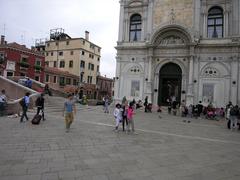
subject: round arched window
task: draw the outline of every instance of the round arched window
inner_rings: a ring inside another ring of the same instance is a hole
[[[130,41],[139,41],[141,39],[141,35],[142,23],[141,16],[139,14],[135,14],[131,16],[130,21]]]
[[[214,7],[210,9],[208,13],[208,37],[211,38],[222,38],[223,36],[223,29],[224,25],[223,18],[223,12],[222,8],[218,7]]]

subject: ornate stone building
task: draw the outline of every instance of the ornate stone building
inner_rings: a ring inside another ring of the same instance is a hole
[[[117,55],[116,59],[117,63],[115,87],[115,99],[120,100],[124,95],[129,99],[143,100],[148,95],[149,101],[155,104],[164,105],[169,97],[175,96],[178,101],[186,100],[187,104],[196,104],[200,99],[206,104],[211,102],[220,107],[231,101],[235,104],[240,103],[240,32],[240,0],[120,0],[120,7],[119,34],[117,45]]]

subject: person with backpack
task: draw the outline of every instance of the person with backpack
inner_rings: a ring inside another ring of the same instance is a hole
[[[236,128],[237,128],[237,123],[239,114],[239,110],[238,105],[233,106],[230,110],[230,119],[231,123],[230,128],[232,130]]]
[[[44,94],[42,93],[37,99],[35,103],[35,104],[37,108],[37,114],[35,115],[39,115],[40,111],[41,111],[43,121],[47,120],[44,118],[44,103],[45,99],[44,98]]]
[[[20,123],[21,121],[22,123],[25,116],[27,122],[29,119],[27,115],[27,111],[30,103],[30,96],[29,98],[30,94],[28,91],[22,99],[21,98],[20,104],[22,108],[22,112],[23,110],[22,115],[20,121]]]

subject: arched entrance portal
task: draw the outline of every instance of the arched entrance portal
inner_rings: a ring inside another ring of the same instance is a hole
[[[160,69],[159,78],[159,85],[158,104],[161,105],[168,105],[167,100],[171,98],[173,99],[176,98],[176,101],[179,102],[181,101],[181,94],[182,76],[182,71],[180,67],[177,64],[173,63],[167,63]]]

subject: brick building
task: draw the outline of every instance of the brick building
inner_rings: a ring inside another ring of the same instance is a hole
[[[0,75],[2,75],[6,77],[9,76],[26,76],[41,82],[43,82],[44,76],[44,71],[45,60],[44,56],[37,52],[28,48],[24,45],[21,45],[15,42],[11,43],[7,43],[4,36],[1,36],[0,51]]]
[[[114,83],[113,79],[101,76],[98,76],[97,79],[97,99],[102,100],[100,99],[104,99],[102,98],[106,96],[112,97],[113,95],[113,83]]]
[[[79,79],[79,77],[70,73],[67,71],[60,70],[56,68],[49,67],[45,67],[45,74],[44,83],[49,85],[50,88],[55,90],[64,92],[66,93],[73,92],[78,89]]]

